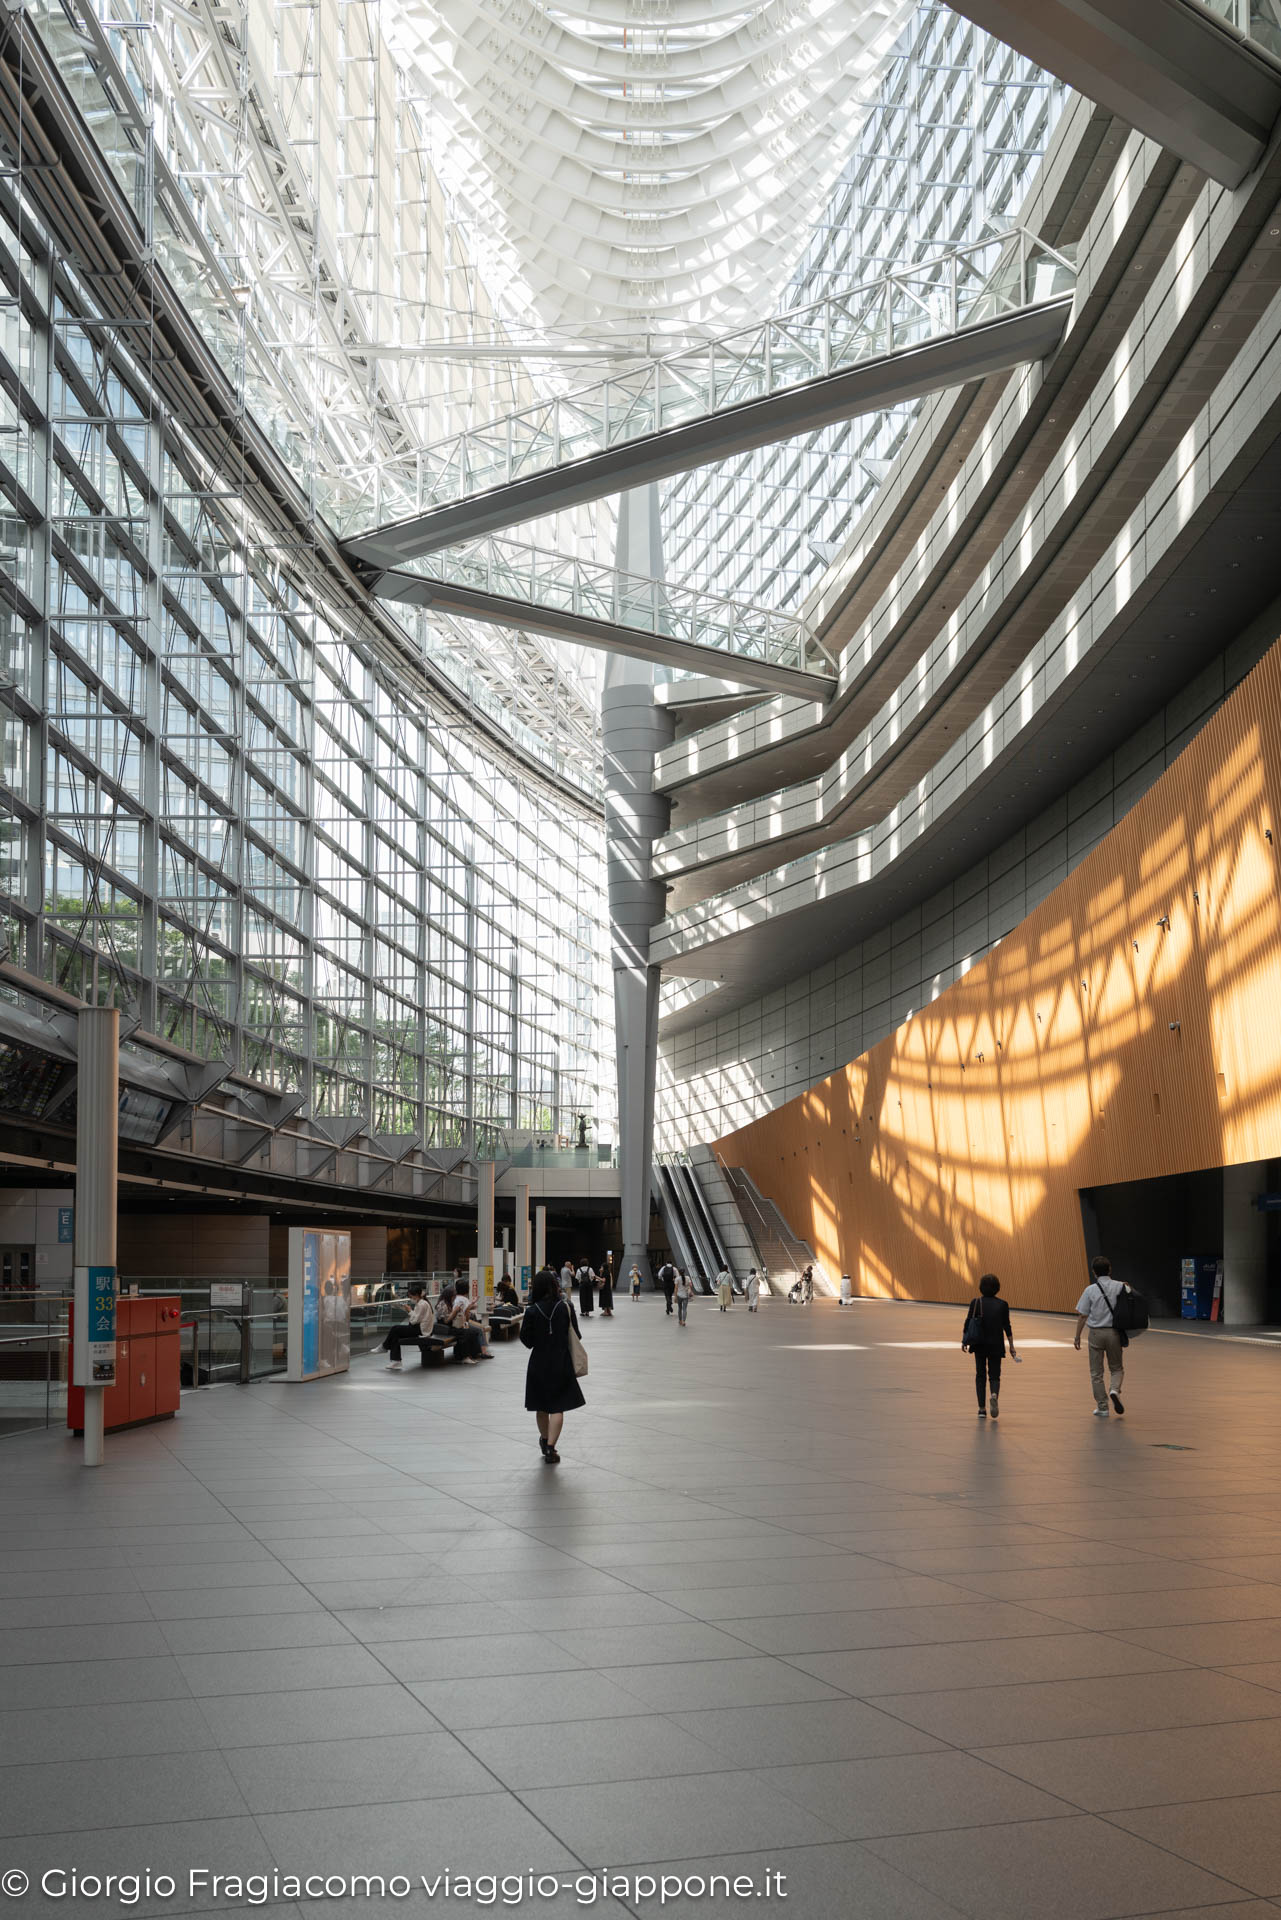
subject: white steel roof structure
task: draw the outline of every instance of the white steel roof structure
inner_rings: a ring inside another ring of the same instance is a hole
[[[771,311],[846,160],[889,53],[913,11],[912,0],[599,0],[573,7],[536,0],[398,0],[384,13],[388,38],[422,86],[433,128],[432,157],[471,232],[488,288],[504,305],[549,329],[661,330],[733,325]]]

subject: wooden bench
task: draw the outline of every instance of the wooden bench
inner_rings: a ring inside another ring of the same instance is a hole
[[[456,1346],[456,1337],[453,1332],[441,1334],[433,1333],[430,1340],[419,1346],[420,1358],[420,1367],[426,1368],[432,1365],[442,1364],[445,1353]]]

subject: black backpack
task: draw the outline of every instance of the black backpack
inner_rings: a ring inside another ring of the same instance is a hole
[[[1114,1299],[1110,1299],[1096,1276],[1094,1283],[1109,1306],[1112,1316],[1112,1325],[1121,1336],[1123,1345],[1128,1344],[1129,1335],[1147,1330],[1150,1323],[1149,1307],[1145,1297],[1120,1281],[1114,1282],[1117,1291]]]

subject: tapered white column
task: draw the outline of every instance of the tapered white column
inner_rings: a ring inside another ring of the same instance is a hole
[[[546,1263],[546,1206],[538,1205],[535,1210],[535,1225],[533,1266],[535,1272],[540,1271]]]
[[[665,887],[652,876],[652,847],[670,824],[670,804],[653,785],[655,755],[673,738],[673,721],[653,700],[654,669],[622,655],[608,656],[602,700],[607,873],[612,939],[619,1111],[619,1153],[623,1247],[620,1272],[636,1262],[646,1276],[660,973],[649,961],[650,935],[666,913]],[[661,580],[663,573],[658,489],[653,485],[620,496],[616,562],[620,570]]]

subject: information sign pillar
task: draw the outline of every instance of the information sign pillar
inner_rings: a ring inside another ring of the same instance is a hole
[[[85,1006],[78,1015],[76,1180],[74,1222],[74,1286],[75,1336],[73,1350],[73,1378],[84,1390],[84,1465],[101,1466],[104,1452],[104,1391],[116,1378],[118,1083],[119,1012],[115,1007]]]
[[[530,1182],[518,1180],[516,1184],[515,1207],[515,1263],[518,1276],[530,1266],[531,1253],[530,1246]]]
[[[477,1245],[478,1259],[483,1265],[490,1261],[495,1241],[495,1165],[491,1160],[477,1162],[477,1222],[478,1232]]]
[[[533,1266],[535,1272],[539,1271],[546,1265],[546,1205],[537,1205],[535,1209],[535,1224]]]

